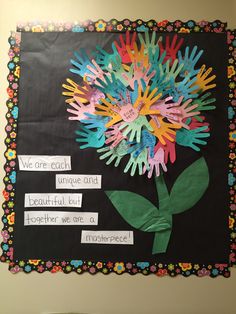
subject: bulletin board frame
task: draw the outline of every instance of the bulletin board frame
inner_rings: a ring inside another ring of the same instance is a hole
[[[195,22],[191,20],[184,22],[177,20],[173,22],[166,20],[158,22],[154,20],[144,21],[140,19],[135,21],[131,21],[127,19],[120,21],[113,19],[107,22],[101,19],[97,21],[86,21],[82,23],[34,23],[18,24],[16,32],[12,32],[9,41],[10,46],[9,53],[10,60],[8,64],[9,72],[7,79],[9,84],[7,91],[8,95],[7,105],[8,111],[6,115],[7,121],[5,142],[6,146],[5,157],[6,157],[4,182],[5,186],[3,193],[5,200],[3,204],[3,215],[2,220],[4,225],[1,233],[3,237],[1,262],[7,262],[11,273],[23,272],[28,273],[35,271],[39,273],[46,271],[53,273],[62,272],[66,273],[75,272],[79,274],[86,272],[93,274],[100,273],[107,274],[114,273],[119,274],[128,273],[132,275],[139,273],[144,275],[153,274],[160,276],[168,275],[174,277],[180,274],[187,277],[193,274],[200,277],[206,276],[215,277],[219,275],[226,277],[230,277],[230,267],[236,266],[236,232],[235,213],[236,209],[235,200],[235,155],[236,131],[234,113],[234,109],[236,105],[236,74],[235,70],[236,50],[236,30],[227,30],[227,24],[217,20],[212,22],[203,21],[199,22]],[[167,33],[197,33],[212,32],[216,33],[227,32],[228,40],[228,85],[229,89],[228,102],[228,124],[229,144],[228,167],[228,187],[230,203],[229,206],[230,213],[229,217],[230,249],[229,264],[196,264],[180,262],[181,263],[152,263],[144,261],[135,263],[119,261],[113,262],[106,261],[74,260],[68,260],[62,261],[50,260],[46,261],[40,260],[15,260],[13,256],[15,207],[16,164],[17,152],[17,127],[20,69],[20,50],[21,32],[118,32],[122,33],[128,30],[132,32],[142,32],[146,30]]]

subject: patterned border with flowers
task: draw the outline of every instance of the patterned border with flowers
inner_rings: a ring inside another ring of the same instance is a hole
[[[230,213],[229,221],[230,235],[230,264],[210,264],[206,265],[202,264],[182,263],[168,264],[144,262],[127,262],[119,261],[115,262],[109,261],[89,261],[77,260],[65,261],[19,260],[13,260],[13,253],[14,219],[15,215],[14,208],[16,173],[15,167],[16,161],[16,144],[18,109],[18,86],[20,74],[20,67],[19,63],[20,55],[20,33],[12,33],[9,39],[10,47],[9,53],[10,61],[8,64],[9,72],[8,78],[9,86],[7,90],[8,94],[7,107],[8,107],[6,132],[7,136],[5,142],[7,148],[5,152],[6,161],[5,168],[6,174],[4,178],[5,188],[3,192],[5,200],[3,207],[4,213],[2,219],[4,226],[1,233],[3,240],[1,246],[3,251],[0,260],[9,263],[9,269],[12,273],[37,271],[39,273],[46,271],[53,273],[60,272],[69,273],[73,271],[79,274],[86,272],[92,274],[99,273],[108,274],[113,272],[117,274],[127,273],[132,274],[140,273],[147,275],[152,273],[158,276],[163,276],[168,275],[172,277],[180,274],[186,277],[192,274],[194,274],[200,277],[206,276],[215,277],[219,275],[226,277],[230,277],[230,266],[236,265],[236,201],[235,168],[236,122],[234,109],[236,105],[236,32],[227,30],[229,52],[228,67],[229,93],[229,105],[228,109],[229,127],[229,175]],[[24,24],[20,23],[17,27],[17,31],[22,32],[26,31],[37,32],[64,31],[82,32],[87,31],[94,32],[123,32],[127,30],[140,32],[146,29],[161,32],[226,32],[226,24],[219,21],[210,22],[202,21],[197,23],[191,20],[186,22],[182,22],[178,20],[174,22],[170,22],[166,20],[159,22],[152,20],[145,22],[141,20],[131,21],[127,19],[120,21],[113,19],[106,23],[103,19],[95,22],[89,21],[81,23],[44,23],[42,24],[37,22]]]
[[[230,199],[230,214],[229,218],[230,238],[230,265],[236,266],[236,186],[235,182],[236,168],[235,166],[236,162],[236,156],[235,152],[236,144],[236,119],[235,115],[236,101],[236,30],[233,31],[229,30],[227,32],[229,53],[228,62],[228,72],[229,94],[228,114],[229,124],[229,167],[228,180]]]
[[[119,21],[115,19],[108,21],[104,21],[102,18],[97,21],[93,21],[89,20],[83,22],[65,23],[50,23],[52,22],[38,23],[37,21],[30,23],[18,23],[17,28],[17,32],[52,32],[57,31],[64,32],[68,31],[77,32],[118,32],[133,31],[142,32],[146,30],[161,32],[180,32],[184,33],[197,32],[215,32],[217,33],[226,31],[227,24],[220,21],[216,20],[212,22],[204,21],[196,22],[191,20],[184,22],[177,20],[175,22],[171,22],[167,20],[164,20],[159,22],[154,20],[144,21],[140,19],[133,21],[126,19]]]

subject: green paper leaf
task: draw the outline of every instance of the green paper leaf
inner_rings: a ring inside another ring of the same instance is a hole
[[[126,191],[105,191],[106,194],[116,209],[127,223],[128,223],[133,227],[142,231],[149,232],[153,232],[165,230],[172,227],[170,223],[164,216],[160,214],[157,208],[148,200],[142,196],[132,192]]]
[[[200,199],[203,195],[207,188],[209,183],[209,174],[207,165],[205,159],[202,157],[193,163],[181,173],[175,182],[170,193],[170,213],[175,214],[181,213],[194,206]]]

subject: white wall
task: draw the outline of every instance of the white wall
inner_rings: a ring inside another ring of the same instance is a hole
[[[232,269],[232,275],[230,279],[219,278],[215,279],[191,277],[187,279],[182,277],[174,278],[159,278],[151,276],[108,275],[110,276],[98,275],[92,276],[88,274],[79,276],[74,273],[68,275],[62,274],[21,274],[13,275],[9,273],[5,264],[0,264],[0,314],[35,314],[51,312],[63,312],[111,314],[195,314],[235,314],[235,301],[236,270]],[[5,92],[7,85],[8,39],[10,30],[14,30],[17,21],[47,20],[58,21],[71,21],[102,18],[106,20],[113,18],[121,19],[126,18],[132,19],[141,18],[145,20],[153,18],[159,20],[167,19],[172,20],[178,19],[211,20],[220,19],[229,23],[229,27],[236,28],[236,1],[176,0],[161,1],[157,0],[117,0],[42,0],[38,1],[30,0],[0,0],[0,48],[1,52],[0,65],[0,149],[1,153],[0,158],[0,177],[3,178],[3,167],[4,159],[3,152],[5,148],[3,144],[6,106],[4,106],[7,96]],[[0,191],[4,186],[0,181]]]

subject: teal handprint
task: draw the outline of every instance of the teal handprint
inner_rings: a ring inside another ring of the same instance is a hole
[[[120,130],[124,130],[122,132],[124,136],[128,136],[129,134],[129,140],[132,141],[135,139],[139,143],[141,139],[141,132],[144,127],[150,131],[154,131],[153,130],[148,121],[146,117],[141,115],[133,121],[131,122],[122,123],[120,127],[119,128]]]
[[[97,129],[98,133],[99,136],[103,134],[107,129],[105,125],[110,120],[108,119],[110,118],[88,113],[84,113],[84,115],[88,118],[86,119],[82,119],[81,121],[85,126],[86,128],[90,130],[93,129]]]
[[[180,76],[182,77],[186,77],[184,76],[188,75],[191,77],[195,76],[199,71],[201,69],[195,69],[195,67],[198,61],[203,53],[203,49],[198,52],[197,51],[198,47],[196,46],[195,45],[190,55],[189,46],[187,46],[185,50],[185,54],[183,58],[181,51],[178,51],[178,58],[180,62],[184,64],[184,66],[181,71]]]
[[[104,134],[100,134],[96,129],[95,131],[87,129],[86,127],[81,126],[81,128],[80,129],[75,131],[76,135],[80,136],[76,138],[76,142],[83,144],[83,145],[80,146],[81,149],[90,148],[88,147],[95,148],[99,148],[103,146],[105,142],[105,136]]]
[[[86,52],[82,47],[79,52],[74,52],[74,56],[76,57],[77,61],[72,59],[70,60],[72,65],[76,66],[75,67],[75,69],[73,68],[70,69],[70,72],[80,75],[83,78],[86,73],[90,73],[90,72],[87,67],[88,65],[92,66],[92,63]]]
[[[109,53],[103,49],[98,45],[96,47],[97,51],[94,54],[97,63],[102,69],[106,69],[109,68],[114,61],[115,60],[119,60],[121,64],[121,58],[118,52],[114,43],[112,43],[112,53]]]
[[[217,107],[214,105],[209,105],[211,104],[215,102],[216,102],[216,98],[210,98],[212,94],[209,92],[204,94],[201,97],[193,100],[192,104],[196,104],[199,106],[195,109],[198,111],[213,110]]]
[[[211,134],[207,132],[203,132],[206,131],[208,128],[208,126],[203,126],[192,130],[190,130],[183,128],[177,131],[176,134],[176,141],[178,145],[189,147],[196,151],[200,151],[200,148],[196,145],[206,145],[207,143],[204,139],[208,138],[210,135]]]

